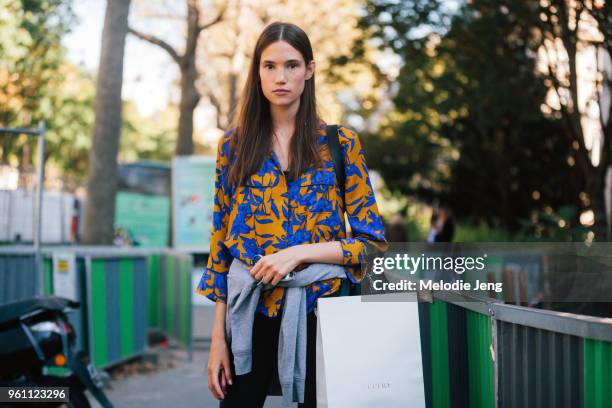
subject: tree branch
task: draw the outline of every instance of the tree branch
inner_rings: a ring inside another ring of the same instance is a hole
[[[221,103],[218,99],[214,94],[215,93],[211,90],[207,90],[206,94],[209,99],[210,103],[214,106],[217,111],[217,126],[219,129],[223,129],[221,121],[222,111],[221,107]]]
[[[171,45],[164,41],[153,35],[145,34],[134,29],[129,26],[128,30],[129,33],[143,40],[160,47],[164,50],[171,56],[173,60],[179,64],[181,64],[181,60],[182,58]]]
[[[572,115],[562,101],[561,96],[559,91],[562,87],[557,76],[557,72],[554,67],[548,47],[543,41],[542,46],[543,46],[547,56],[547,61],[548,77],[552,82],[554,91],[556,93],[563,119],[566,124],[568,131],[567,135],[570,143],[577,142],[579,146],[577,154],[577,163],[584,175],[587,175],[591,164],[581,131],[576,130],[575,124],[572,119]],[[558,57],[555,57],[555,61],[557,61]]]
[[[197,46],[199,34],[204,30],[209,28],[222,21],[224,15],[227,8],[226,4],[214,20],[206,24],[200,24],[201,9],[197,0],[187,0],[188,11],[187,24],[188,22],[187,33],[187,38],[185,55],[194,55]]]
[[[199,26],[199,31],[205,30],[209,28],[222,21],[225,13],[227,9],[227,4],[226,2],[222,9],[219,13],[215,19],[208,23]]]

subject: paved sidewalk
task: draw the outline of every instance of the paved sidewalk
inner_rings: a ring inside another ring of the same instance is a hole
[[[208,351],[212,313],[213,307],[194,307],[194,336],[197,340],[194,346],[193,361],[189,363],[187,353],[184,349],[165,349],[155,348],[150,351],[158,356],[158,365],[154,368],[126,376],[119,376],[111,381],[110,385],[113,389],[105,390],[107,395],[116,408],[186,408],[190,407],[207,408],[216,408],[220,404],[212,396],[207,387],[206,365],[208,358]],[[268,397],[265,408],[278,408],[282,406],[280,397]],[[93,408],[101,406],[90,397]],[[142,368],[142,363],[133,366]]]

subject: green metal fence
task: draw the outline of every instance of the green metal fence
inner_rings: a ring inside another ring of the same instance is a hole
[[[149,257],[149,267],[148,271],[149,283],[149,291],[151,298],[149,302],[149,327],[157,328],[170,335],[188,348],[191,357],[192,345],[192,307],[191,258],[183,255],[168,252],[160,254],[156,254]]]
[[[490,325],[490,320],[488,316],[471,310],[466,310],[467,320],[467,332],[468,362],[470,408],[485,407],[495,407],[494,394],[494,384],[493,357],[491,345],[492,343]]]
[[[491,321],[488,315],[456,305],[452,302],[436,299],[432,304],[424,303],[419,304],[426,397],[427,406],[436,408],[453,407],[495,407],[494,390],[494,373],[493,356],[491,352]]]
[[[583,339],[584,369],[584,403],[585,407],[595,407],[599,408],[608,407],[612,407],[612,342],[607,342],[587,339]]]
[[[88,340],[90,355],[95,365],[101,367],[111,365],[144,352],[146,347],[146,339],[148,322],[147,313],[148,292],[146,275],[147,257],[138,255],[122,257],[117,256],[107,257],[86,255],[87,308],[88,318]]]
[[[525,407],[612,408],[612,319],[561,313],[505,304],[491,299],[478,299],[455,292],[439,292],[434,295],[435,302],[419,304],[427,408],[467,407],[474,408]]]
[[[78,347],[88,351],[96,367],[106,367],[144,353],[147,346],[147,335],[150,330],[160,330],[186,347],[191,358],[192,337],[191,316],[191,256],[164,249],[123,249],[111,247],[51,247],[43,249],[43,294],[57,294],[57,289],[54,277],[52,260],[54,253],[70,254],[75,256],[75,281],[70,283],[76,287],[76,300],[82,304],[80,310],[69,317],[78,335]],[[38,275],[26,266],[34,263],[34,249],[21,247],[2,247],[0,251],[0,280],[5,288],[16,288],[3,292],[0,304],[35,295],[29,291]]]

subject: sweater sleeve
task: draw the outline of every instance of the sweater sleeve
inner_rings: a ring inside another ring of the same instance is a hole
[[[354,283],[359,283],[365,275],[368,255],[378,251],[387,250],[388,244],[384,236],[384,227],[378,209],[358,134],[345,127],[339,127],[339,139],[343,152],[346,176],[345,185],[345,207],[348,219],[352,232],[352,237],[341,239],[343,254],[343,264],[351,267],[347,268],[347,276]]]

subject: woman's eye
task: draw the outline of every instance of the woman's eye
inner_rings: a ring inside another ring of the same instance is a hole
[[[294,69],[298,67],[298,64],[291,64],[288,66],[292,69]]]

